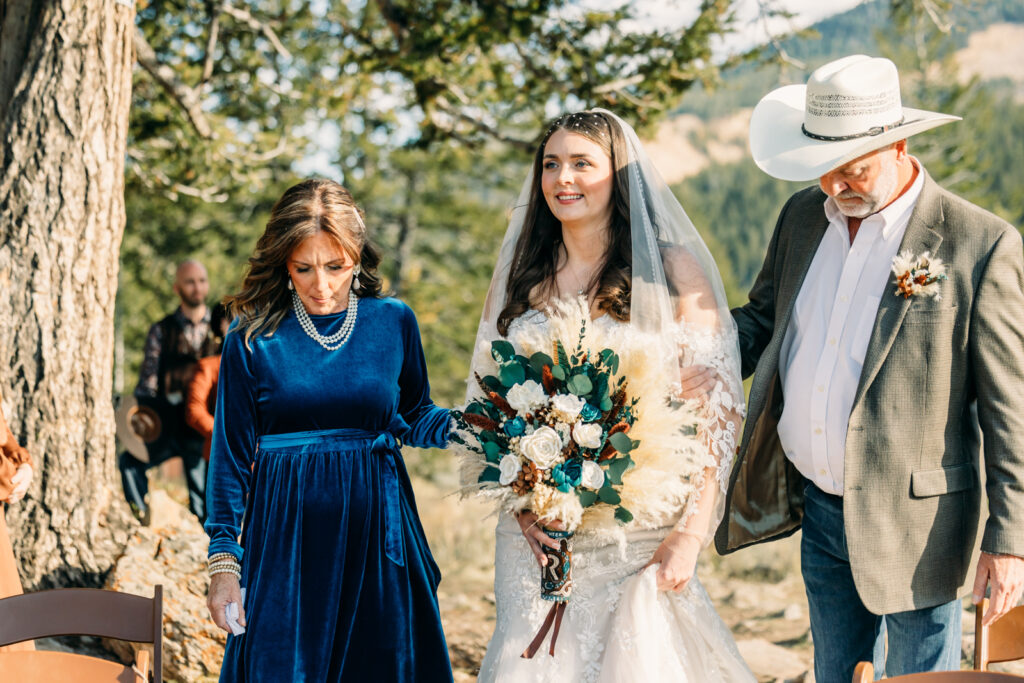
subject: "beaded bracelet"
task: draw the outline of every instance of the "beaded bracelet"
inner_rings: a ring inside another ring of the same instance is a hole
[[[208,573],[210,577],[223,573],[230,573],[240,580],[241,576],[241,566],[239,560],[231,553],[222,552],[211,555],[208,559]]]
[[[241,574],[240,568],[229,566],[222,566],[209,569],[209,576],[212,577],[218,574],[228,573],[233,575],[240,580]]]
[[[238,558],[233,554],[229,552],[219,552],[221,553],[216,553],[208,557],[208,563],[212,565],[213,563],[224,560],[230,560],[235,562],[239,562]]]
[[[233,558],[228,559],[220,560],[211,563],[207,566],[210,568],[217,566],[233,566],[240,567],[240,563]]]

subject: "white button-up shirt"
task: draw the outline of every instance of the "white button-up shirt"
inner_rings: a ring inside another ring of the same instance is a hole
[[[825,492],[843,495],[845,445],[851,411],[865,356],[881,297],[891,290],[891,267],[924,182],[920,170],[911,188],[883,210],[864,219],[851,246],[846,218],[830,196],[823,205],[829,223],[802,285],[781,347],[780,370],[785,406],[777,429],[784,451],[799,471]]]

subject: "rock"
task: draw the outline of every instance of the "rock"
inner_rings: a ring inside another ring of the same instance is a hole
[[[804,612],[800,605],[792,604],[787,606],[783,613],[783,618],[789,620],[800,620],[804,618]]]
[[[149,597],[153,596],[153,587],[158,584],[163,585],[163,665],[165,678],[185,683],[215,676],[220,670],[227,635],[210,620],[206,606],[206,596],[209,583],[206,570],[208,539],[195,517],[185,508],[170,499],[164,491],[152,490],[150,494],[151,526],[138,528],[107,580],[105,588]],[[139,645],[112,640],[105,643],[125,661],[132,659]]]
[[[800,677],[802,681],[810,666],[801,657],[788,650],[763,639],[743,640],[736,642],[741,654],[753,672],[761,680],[790,680]]]

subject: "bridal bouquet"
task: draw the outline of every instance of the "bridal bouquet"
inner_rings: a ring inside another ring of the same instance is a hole
[[[505,512],[533,511],[543,520],[560,520],[567,530],[546,532],[560,543],[559,549],[544,548],[548,561],[541,571],[541,597],[554,603],[535,639],[523,654],[532,657],[552,626],[552,655],[562,615],[572,590],[571,543],[573,533],[585,533],[626,544],[626,529],[656,529],[674,525],[692,511],[706,471],[731,454],[732,434],[723,417],[731,407],[731,392],[715,390],[721,399],[706,403],[676,399],[680,348],[686,363],[705,362],[709,351],[719,347],[712,335],[680,325],[671,340],[604,318],[592,320],[587,299],[557,302],[549,312],[511,326],[506,339],[487,342],[475,351],[469,398],[463,409],[454,412],[450,438],[459,461],[464,489],[495,500]]]
[[[569,531],[581,531],[625,543],[625,529],[654,529],[674,525],[690,502],[706,467],[717,462],[704,437],[718,427],[719,417],[693,402],[675,400],[673,382],[678,382],[677,356],[655,337],[607,319],[591,320],[587,300],[558,302],[541,321],[511,326],[506,339],[484,342],[475,354],[469,396],[463,409],[453,412],[452,448],[459,459],[463,489],[493,500],[507,513],[529,510],[546,520],[561,520]]]
[[[559,550],[545,549],[549,559],[541,578],[542,598],[555,602],[542,628],[523,656],[532,658],[553,622],[552,655],[561,618],[572,589],[570,539],[586,507],[613,506],[615,519],[624,524],[633,520],[633,514],[621,504],[622,475],[635,464],[629,453],[641,444],[628,435],[637,419],[637,399],[627,400],[627,378],[619,373],[619,356],[607,347],[591,353],[584,345],[587,323],[585,318],[578,339],[570,353],[562,339],[552,339],[552,355],[538,351],[526,358],[507,340],[492,341],[489,351],[498,371],[492,375],[473,374],[482,393],[453,415],[455,427],[450,439],[478,455],[483,465],[476,482],[483,488],[495,489],[514,510],[529,509],[543,519],[564,521],[566,531],[547,531],[560,542]]]
[[[552,340],[552,355],[537,351],[528,358],[517,353],[510,341],[498,340],[491,343],[491,354],[498,368],[497,375],[475,376],[483,394],[455,413],[452,440],[477,454],[484,465],[478,476],[478,484],[501,491],[514,509],[528,509],[545,519],[562,519],[570,532],[580,523],[583,509],[597,505],[613,506],[615,518],[625,524],[634,518],[618,494],[624,472],[634,465],[629,453],[640,444],[627,434],[637,419],[635,400],[627,400],[627,378],[618,374],[619,358],[615,352],[606,348],[592,354],[582,346],[582,333],[570,354],[562,340]]]

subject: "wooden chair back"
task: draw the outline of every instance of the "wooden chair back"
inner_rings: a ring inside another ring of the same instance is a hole
[[[1016,607],[990,626],[986,627],[982,626],[982,618],[988,607],[989,601],[986,597],[977,607],[975,619],[975,642],[974,669],[978,671],[986,671],[990,663],[1004,662],[1024,659],[1024,605]]]
[[[965,671],[935,672],[906,675],[885,679],[904,683],[1020,683],[1024,681],[1024,677],[1009,674],[969,670]],[[869,662],[860,662],[855,669],[852,683],[874,683],[874,672],[873,665]]]
[[[39,591],[0,599],[0,646],[46,637],[73,635],[84,635],[153,644],[152,671],[143,675],[151,680],[162,682],[162,586],[156,585],[153,598],[105,590],[76,588]],[[30,652],[18,653],[20,666],[37,655],[40,662],[50,655],[59,655],[67,653]],[[141,650],[135,666],[149,668],[149,655]],[[45,666],[58,665],[58,657]],[[78,659],[95,659],[74,655]]]
[[[874,676],[873,663],[861,661],[856,665],[853,678],[853,683],[874,683]]]

